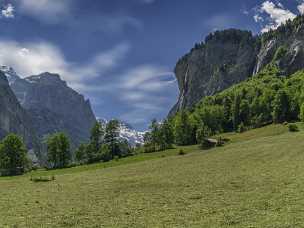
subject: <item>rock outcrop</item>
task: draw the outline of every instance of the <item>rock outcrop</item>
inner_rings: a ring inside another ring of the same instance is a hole
[[[10,80],[10,85],[23,108],[30,114],[33,121],[33,127],[36,131],[41,141],[42,141],[50,134],[57,132],[64,132],[68,134],[74,147],[79,145],[80,143],[88,141],[90,134],[90,130],[96,121],[94,114],[91,108],[90,102],[81,95],[69,87],[66,82],[62,80],[58,74],[42,73],[43,74],[28,77],[23,79],[19,77],[8,77]]]
[[[180,93],[179,100],[169,114],[172,115],[178,111],[187,108],[191,108],[204,97],[212,95],[249,78],[259,72],[266,66],[271,63],[275,64],[286,76],[304,68],[304,16],[299,16],[293,21],[289,21],[284,25],[280,26],[277,30],[256,36],[252,36],[251,32],[232,29],[214,32],[207,37],[205,41],[197,45],[187,54],[179,60],[175,68],[175,72],[179,87]]]
[[[22,108],[13,92],[10,87],[7,79],[4,73],[0,70],[0,139],[1,139],[10,133],[14,133],[22,137],[27,146],[29,150],[35,150],[36,155],[39,157],[39,153],[40,149],[38,139],[36,138],[36,134],[33,128],[33,123],[30,116],[28,112]]]

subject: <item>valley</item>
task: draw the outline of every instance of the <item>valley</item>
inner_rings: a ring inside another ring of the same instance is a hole
[[[103,164],[70,169],[46,172],[36,171],[21,177],[0,178],[0,200],[5,203],[0,205],[1,212],[0,219],[5,227],[39,227],[42,223],[46,227],[94,227],[98,226],[113,227],[145,227],[149,226],[158,227],[182,227],[186,226],[197,227],[266,227],[275,227],[286,226],[296,227],[303,223],[301,213],[303,181],[302,177],[304,156],[302,152],[303,144],[303,125],[299,124],[301,131],[297,133],[289,133],[285,125],[276,125],[254,130],[241,134],[230,134],[224,136],[230,139],[230,143],[223,147],[206,151],[198,150],[196,146],[183,148],[188,155],[178,155],[178,150],[166,151],[151,155],[152,160],[143,157],[137,161],[128,158],[117,166],[115,160],[104,169]],[[30,175],[55,175],[55,181],[43,183],[34,183],[30,181]]]

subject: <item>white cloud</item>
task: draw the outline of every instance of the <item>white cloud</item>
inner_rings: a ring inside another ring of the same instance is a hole
[[[117,113],[116,117],[135,125],[141,125],[147,123],[151,118],[159,115],[159,113],[165,113],[172,104],[172,91],[177,91],[177,84],[172,72],[166,67],[151,64],[141,65],[119,72],[117,70],[118,66],[127,55],[130,47],[127,43],[121,43],[107,51],[103,51],[92,58],[86,63],[78,64],[68,61],[59,48],[47,42],[33,43],[22,43],[0,40],[0,65],[6,65],[11,66],[22,76],[36,75],[46,71],[60,74],[63,80],[67,81],[70,86],[80,92],[90,95],[90,99],[97,101],[104,99],[111,99],[116,101],[127,109],[122,113]]]
[[[94,32],[97,30],[107,33],[109,32],[114,33],[122,32],[124,28],[129,26],[134,28],[139,29],[143,26],[141,21],[131,16],[120,13],[122,12],[108,14],[103,12],[82,15],[76,17],[73,15],[77,12],[73,11],[73,4],[76,3],[71,0],[17,0],[19,9],[21,14],[28,16],[48,24],[57,24],[78,30],[83,27],[87,27],[88,24],[95,24],[97,20],[99,24],[91,28]]]
[[[22,76],[26,76],[39,74],[45,71],[60,74],[63,79],[67,81],[69,85],[78,90],[85,90],[90,89],[86,83],[90,79],[95,78],[108,71],[116,67],[119,61],[124,58],[130,48],[127,43],[122,43],[108,51],[100,53],[93,58],[86,64],[82,64],[80,65],[69,62],[58,47],[46,42],[36,43],[21,43],[9,41],[0,41],[0,64],[11,66]]]
[[[297,16],[289,10],[285,8],[284,7],[280,2],[276,3],[276,4],[270,1],[264,1],[257,11],[257,13],[254,17],[255,22],[260,22],[267,21],[267,24],[263,25],[262,32],[266,32],[272,29],[276,29],[277,28],[288,20],[292,20]],[[262,17],[262,13],[266,15],[266,19]]]
[[[168,100],[166,96],[166,92],[173,88],[177,88],[177,84],[173,72],[171,72],[165,67],[154,65],[141,65],[136,67],[135,67],[122,74],[120,78],[119,82],[116,82],[117,86],[117,90],[120,91],[120,98],[123,102],[132,106],[134,110],[130,112],[132,113],[127,113],[121,116],[122,119],[127,120],[132,124],[138,124],[141,122],[147,122],[147,116],[154,116],[158,114],[165,107],[169,107]]]
[[[69,7],[70,1],[71,0],[18,0],[20,4],[20,9],[23,13],[27,15],[32,16],[40,20],[44,20],[45,22],[52,23],[56,23],[61,20],[67,15],[69,14],[70,6]]]
[[[261,15],[256,14],[255,16],[254,14],[254,18],[255,22],[260,22],[264,21],[263,17],[259,16]]]
[[[300,14],[304,14],[304,2],[300,3],[297,7],[297,8],[300,13]]]
[[[15,7],[11,4],[7,4],[6,7],[5,5],[1,11],[1,15],[6,18],[13,18],[15,17],[14,12],[15,14]]]

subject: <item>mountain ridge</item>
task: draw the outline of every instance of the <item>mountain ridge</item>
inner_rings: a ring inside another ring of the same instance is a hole
[[[205,41],[195,45],[195,47],[178,61],[175,68],[175,74],[178,82],[180,93],[177,103],[170,111],[169,116],[173,115],[177,112],[184,109],[192,108],[204,97],[213,95],[224,90],[257,74],[268,64],[273,63],[286,75],[290,75],[304,68],[304,61],[301,60],[304,58],[304,15],[296,17],[293,21],[288,21],[277,29],[266,33],[254,36],[250,31],[244,31],[237,29],[230,29],[213,32],[206,37]]]
[[[11,67],[2,67],[2,69],[9,80],[10,86],[22,106],[31,116],[34,128],[41,141],[44,141],[46,137],[50,134],[61,131],[67,133],[71,141],[72,147],[77,147],[80,143],[87,142],[89,139],[91,129],[95,123],[96,119],[91,107],[90,101],[85,99],[84,96],[70,88],[65,81],[61,80],[60,75],[47,72],[37,75],[35,75],[24,78],[19,77]]]

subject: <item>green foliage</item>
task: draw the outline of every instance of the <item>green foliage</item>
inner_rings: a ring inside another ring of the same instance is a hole
[[[191,120],[189,113],[186,111],[181,111],[181,112],[177,114],[174,120],[174,131],[175,141],[177,145],[189,145],[194,144],[196,143],[195,136],[196,131],[194,122],[195,121]]]
[[[287,48],[284,46],[280,46],[276,51],[276,52],[273,59],[274,62],[279,60],[283,58],[286,54],[287,52]]]
[[[246,131],[246,129],[244,123],[242,122],[238,127],[238,128],[237,132],[240,133],[242,133]]]
[[[273,121],[276,123],[281,123],[288,119],[289,105],[289,99],[287,93],[283,90],[279,90],[276,95],[274,100],[273,107]]]
[[[105,130],[103,126],[100,122],[97,121],[91,130],[90,145],[90,150],[88,160],[91,162],[95,161],[95,160],[98,155],[97,155],[101,144],[103,140],[105,134]]]
[[[63,133],[56,133],[58,134],[51,135],[47,140],[47,144],[48,160],[53,168],[63,168],[68,167],[68,166],[71,161],[70,143],[68,137]]]
[[[75,155],[76,161],[81,162],[85,161],[86,159],[87,161],[87,153],[88,145],[86,144],[81,144],[77,149],[75,153]]]
[[[54,175],[50,177],[49,176],[45,176],[33,177],[31,175],[30,180],[30,181],[38,183],[39,182],[46,182],[55,181],[55,179],[56,179]]]
[[[26,155],[27,151],[22,139],[18,136],[14,134],[10,134],[3,139],[0,144],[0,174],[2,175],[6,175],[10,176],[15,175],[20,175],[24,173],[29,163],[29,162]]]
[[[158,123],[156,119],[152,120],[151,124],[149,128],[150,131],[145,134],[144,141],[144,152],[149,153],[173,148],[174,138],[173,128],[172,123],[168,120],[164,120],[163,123]]]
[[[288,124],[288,128],[289,132],[298,132],[299,130],[298,126],[295,124]]]
[[[105,132],[104,143],[107,144],[110,150],[112,155],[121,157],[121,155],[119,149],[119,121],[115,120],[112,120],[107,124]]]
[[[302,122],[304,122],[304,102],[301,106],[300,113],[299,117]]]
[[[212,133],[211,129],[207,126],[203,124],[198,128],[198,130],[196,132],[196,139],[198,143],[202,143],[205,139],[212,135]]]
[[[182,149],[180,149],[178,153],[178,155],[186,155],[186,152]]]
[[[288,127],[280,125],[271,125],[264,128],[251,130],[242,134],[227,133],[225,137],[231,138],[231,144],[225,148],[216,148],[210,153],[202,153],[197,146],[185,147],[156,153],[140,155],[106,163],[82,166],[71,169],[43,171],[39,170],[31,175],[39,177],[56,175],[55,182],[33,184],[29,180],[30,176],[4,178],[0,179],[0,199],[2,209],[0,215],[1,224],[8,227],[13,227],[20,224],[29,227],[39,227],[47,220],[47,227],[99,227],[103,225],[107,227],[246,227],[300,227],[304,222],[301,209],[304,202],[303,191],[304,155],[303,151],[304,143],[300,138],[304,137],[304,131],[297,136],[286,133]],[[140,208],[140,220],[136,214],[130,218],[133,208]],[[180,149],[184,150],[188,156],[177,156]],[[188,213],[181,213],[182,208],[187,208]],[[84,198],[88,199],[88,203],[84,203]],[[43,213],[38,214],[41,210],[43,206]],[[262,214],[256,211],[262,209]]]
[[[290,76],[284,76],[275,64],[269,64],[257,75],[243,82],[229,88],[213,96],[203,98],[191,112],[187,111],[182,111],[175,116],[172,120],[175,140],[178,145],[188,145],[197,142],[201,143],[206,137],[197,138],[203,131],[202,127],[208,127],[211,136],[222,132],[228,132],[235,131],[242,132],[248,129],[260,127],[273,123],[282,123],[286,121],[296,121],[300,119],[304,122],[304,71],[300,71]]]
[[[100,160],[106,162],[107,162],[113,159],[113,158],[110,147],[108,145],[104,144],[101,147],[99,152],[100,156]]]
[[[90,141],[88,144],[81,144],[76,151],[76,160],[80,163],[96,163],[101,161],[106,162],[111,160],[115,158],[115,157],[120,158],[132,155],[132,149],[126,140],[120,139],[119,134],[119,129],[120,125],[119,121],[115,120],[111,120],[105,127],[100,123],[97,122],[93,128],[92,127]]]

